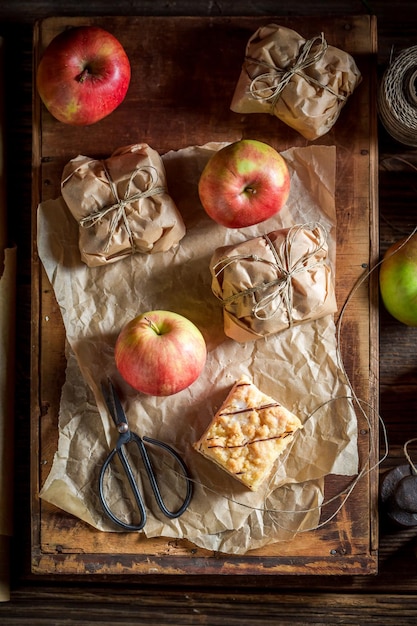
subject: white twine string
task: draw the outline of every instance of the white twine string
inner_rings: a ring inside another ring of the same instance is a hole
[[[313,77],[305,73],[305,70],[319,61],[326,52],[328,45],[323,32],[320,35],[306,41],[302,47],[299,55],[295,60],[292,66],[284,69],[270,64],[265,61],[247,56],[245,61],[267,68],[269,71],[257,76],[253,78],[249,86],[250,93],[256,100],[271,101],[271,113],[273,113],[276,104],[282,92],[295,75],[301,76],[306,81],[310,84],[329,92],[338,99],[342,101],[346,100],[345,96],[336,92],[328,85],[322,83]]]
[[[405,442],[404,447],[404,454],[408,462],[414,473],[415,474],[417,475],[417,468],[413,461],[412,460],[408,452],[408,446],[412,443],[416,442],[417,438],[413,438]]]
[[[103,169],[109,184],[115,202],[100,209],[84,217],[79,221],[79,225],[84,228],[90,228],[97,224],[102,218],[113,212],[109,225],[107,241],[103,251],[108,252],[113,237],[117,227],[122,223],[125,229],[129,239],[132,251],[132,253],[135,249],[134,236],[130,226],[126,212],[126,208],[134,201],[166,192],[165,187],[157,187],[158,174],[155,168],[151,166],[142,166],[131,172],[123,199],[119,197],[117,187],[112,178],[104,161],[102,161]],[[131,186],[136,175],[140,172],[146,171],[150,173],[150,183],[147,189],[139,191],[131,194]]]
[[[397,57],[385,70],[378,93],[378,107],[381,120],[388,133],[395,139],[406,145],[417,146],[417,45],[402,51]]]

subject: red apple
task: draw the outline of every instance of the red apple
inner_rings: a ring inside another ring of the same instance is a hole
[[[417,326],[417,232],[409,238],[404,238],[393,244],[386,252],[381,263],[379,276],[380,290],[383,302],[389,313],[399,321],[409,326]]]
[[[201,203],[209,216],[218,223],[229,228],[241,228],[259,223],[279,212],[286,202],[290,191],[290,174],[285,160],[272,146],[256,140],[244,139],[228,145],[215,153],[208,161],[200,177],[198,188]]]
[[[38,92],[45,106],[55,118],[64,123],[79,126],[90,125],[102,119],[116,109],[124,99],[130,83],[131,71],[129,59],[120,42],[110,32],[95,26],[81,26],[68,29],[56,36],[47,47],[38,67],[36,80]]]
[[[200,375],[205,365],[207,354],[206,343],[199,329],[187,318],[171,311],[155,310],[137,316],[123,327],[117,339],[115,347],[115,359],[118,370],[124,379],[137,390],[149,395],[166,396],[174,394],[190,386]]]

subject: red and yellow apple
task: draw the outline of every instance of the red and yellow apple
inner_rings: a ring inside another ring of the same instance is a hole
[[[121,330],[115,343],[115,360],[117,368],[122,377],[135,389],[148,395],[161,396],[172,395],[188,387],[199,377],[205,366],[207,354],[206,344],[202,334],[195,324],[185,317],[172,311],[154,310],[139,315],[128,322]]]
[[[257,140],[243,139],[223,147],[213,154],[205,166],[199,179],[198,190],[201,203],[207,214],[216,222],[229,228],[241,228],[259,223],[273,216],[286,204],[290,190],[290,174],[285,160],[272,146]]]
[[[384,256],[380,268],[379,280],[381,297],[386,309],[394,318],[408,326],[417,326],[417,233],[414,233],[410,238],[403,238],[390,246]]]
[[[80,26],[68,29],[57,35],[47,47],[38,66],[36,79],[37,89],[41,99],[48,110],[55,118],[64,123],[77,126],[91,125],[107,116],[117,108],[125,98],[130,83],[131,71],[129,59],[119,40],[106,30],[95,26]]]

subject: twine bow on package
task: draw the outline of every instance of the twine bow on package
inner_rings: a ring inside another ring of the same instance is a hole
[[[211,260],[212,290],[224,306],[224,333],[237,341],[253,340],[280,331],[293,325],[312,320],[337,311],[337,307],[331,266],[328,260],[328,249],[326,233],[320,223],[295,225],[290,228],[278,230],[233,246],[217,249]]]
[[[309,140],[315,140],[329,131],[335,123],[348,98],[361,81],[361,74],[352,56],[342,50],[328,44],[323,33],[316,37],[306,40],[294,30],[274,24],[269,24],[258,29],[248,41],[244,61],[231,103],[231,110],[238,113],[269,113],[275,116]]]
[[[127,255],[138,253],[153,253],[165,251],[179,242],[186,233],[182,218],[167,190],[165,170],[160,155],[147,144],[136,144],[116,150],[108,159],[100,160],[81,155],[71,160],[64,169],[61,184],[62,196],[79,225],[79,245],[82,260],[90,267],[116,262]]]

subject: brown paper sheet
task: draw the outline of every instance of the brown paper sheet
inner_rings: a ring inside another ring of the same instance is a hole
[[[310,140],[314,140],[328,132],[336,122],[347,99],[361,81],[361,75],[352,56],[342,50],[328,45],[323,34],[307,41],[299,34],[293,30],[276,24],[269,24],[258,29],[249,39],[241,72],[231,101],[231,110],[238,113],[269,113],[275,116]]]
[[[6,196],[6,183],[4,137],[4,102],[0,101],[0,112],[0,601],[10,601],[10,544],[13,531],[13,463],[14,381],[14,369],[15,307],[16,249],[8,246]],[[3,69],[4,41],[0,38],[0,73]],[[3,75],[0,75],[0,85],[3,85]],[[0,100],[3,93],[1,89]]]
[[[102,514],[97,492],[98,471],[117,435],[104,407],[99,384],[104,374],[110,376],[119,388],[132,430],[164,440],[175,447],[183,456],[195,479],[195,493],[188,511],[177,520],[167,520],[150,510],[145,536],[184,537],[204,548],[237,554],[287,538],[318,523],[326,474],[356,475],[358,468],[356,417],[349,399],[349,387],[339,366],[334,319],[331,315],[248,344],[239,344],[224,335],[221,306],[211,291],[210,259],[217,246],[232,244],[300,222],[319,221],[330,235],[329,258],[334,267],[336,260],[335,237],[335,147],[315,146],[291,149],[283,153],[291,172],[292,188],[287,206],[277,215],[258,226],[232,231],[216,224],[205,213],[198,200],[197,181],[207,160],[222,144],[210,144],[169,153],[163,156],[170,191],[184,219],[188,231],[177,249],[144,258],[136,255],[111,266],[88,269],[80,260],[76,228],[61,198],[43,203],[38,210],[38,252],[60,303],[67,336],[67,371],[61,399],[58,449],[40,497],[102,530],[117,530]],[[243,373],[251,377],[259,388],[275,398],[300,418],[304,427],[276,464],[276,471],[255,495],[192,449],[232,385]],[[202,375],[190,388],[166,399],[138,394],[120,379],[115,368],[113,353],[115,340],[122,325],[136,314],[155,308],[170,309],[187,316],[202,330],[208,345],[208,360]],[[284,511],[278,516],[272,510]]]

